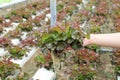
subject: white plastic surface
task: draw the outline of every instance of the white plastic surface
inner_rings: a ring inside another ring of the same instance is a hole
[[[0,48],[0,57],[3,53],[4,54],[5,51],[4,48]]]
[[[22,40],[25,40],[27,38],[27,34],[29,33],[26,32],[22,32],[23,35],[21,36]]]
[[[35,74],[32,79],[33,80],[55,80],[56,77],[54,72],[53,71],[49,71],[44,68],[40,68]]]
[[[20,40],[18,39],[12,39],[11,41],[13,45],[18,45],[20,42]]]
[[[8,3],[6,3],[0,4],[0,8],[2,8],[15,4],[25,1],[26,0],[14,0]]]
[[[34,15],[32,15],[32,19],[33,19],[37,16]]]
[[[83,4],[86,5],[89,1],[90,0],[82,0]]]
[[[0,48],[0,54],[4,53],[4,48]]]
[[[0,48],[0,56],[3,56],[9,52],[4,49],[4,48]]]
[[[117,76],[117,80],[120,80],[120,76]]]
[[[46,22],[50,20],[51,16],[51,14],[46,14],[45,22],[46,20]]]

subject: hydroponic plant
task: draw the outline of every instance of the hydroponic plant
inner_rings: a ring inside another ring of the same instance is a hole
[[[6,47],[10,45],[11,43],[11,42],[10,38],[6,37],[0,37],[0,46],[2,47]]]
[[[27,52],[28,50],[24,48],[23,49],[21,45],[21,47],[19,46],[15,46],[11,45],[6,48],[11,55],[11,58],[17,59],[21,59],[23,56],[27,55]]]
[[[41,49],[44,54],[50,53],[52,58],[53,63],[53,67],[55,72],[57,75],[57,79],[60,80],[63,78],[66,80],[72,79],[73,80],[84,80],[88,79],[91,80],[93,79],[94,71],[96,65],[92,65],[92,63],[98,64],[96,63],[97,59],[99,62],[99,57],[96,53],[85,49],[86,50],[81,50],[83,51],[76,54],[76,50],[80,50],[83,49],[82,43],[82,39],[84,36],[80,28],[75,28],[71,27],[68,25],[65,26],[67,27],[63,26],[59,26],[52,28],[47,32],[45,32],[42,34],[40,42],[41,42]],[[41,63],[45,63],[45,61],[44,57],[40,56],[40,61]],[[83,68],[83,73],[82,70],[78,70],[81,69]],[[67,78],[64,76],[62,75],[66,75],[67,77]],[[76,74],[76,75],[73,74],[77,73]],[[70,75],[72,77],[69,77]],[[42,62],[41,60],[42,58]],[[67,68],[68,66],[68,70]],[[69,76],[67,76],[68,74]],[[85,71],[87,72],[84,72]]]
[[[33,24],[27,21],[22,23],[21,22],[18,26],[18,28],[19,28],[23,31],[24,31],[28,32],[32,30],[33,26],[31,25]]]
[[[14,29],[16,30],[11,30],[5,35],[6,37],[15,38],[19,38],[20,40],[21,34],[22,34],[20,29],[18,28]]]
[[[35,57],[36,65],[38,67],[44,67],[49,70],[50,69],[54,66],[51,65],[53,64],[51,54],[49,53],[44,55],[42,52],[41,54]]]
[[[10,58],[7,58],[7,56],[4,56],[4,58],[0,58],[0,79],[3,80],[28,80],[29,79],[29,75],[25,72],[22,71],[18,64],[16,64],[10,61]]]
[[[0,60],[0,76],[1,80],[7,80],[5,79],[9,80],[9,79],[10,76],[14,76],[16,74],[19,69],[20,71],[20,67],[16,64],[14,64],[14,63],[9,60],[11,59],[3,59],[5,60]]]

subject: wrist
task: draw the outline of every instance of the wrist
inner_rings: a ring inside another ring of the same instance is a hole
[[[99,44],[101,42],[99,41],[101,37],[100,38],[100,34],[91,34],[90,37],[90,44]]]

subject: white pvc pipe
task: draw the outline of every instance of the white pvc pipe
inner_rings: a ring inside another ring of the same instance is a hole
[[[51,24],[50,22],[51,27],[55,26],[56,22],[56,0],[50,0],[50,6],[51,18]]]
[[[0,5],[0,8],[2,8],[12,5],[22,2],[27,1],[25,0],[14,0],[8,3],[4,3]]]

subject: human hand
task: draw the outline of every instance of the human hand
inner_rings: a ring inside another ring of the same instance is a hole
[[[83,41],[83,46],[86,46],[90,44],[90,39],[84,38]]]
[[[83,39],[83,46],[87,46],[88,45],[93,44],[94,39],[93,41],[93,36],[94,35],[90,34],[90,39],[86,38]]]

